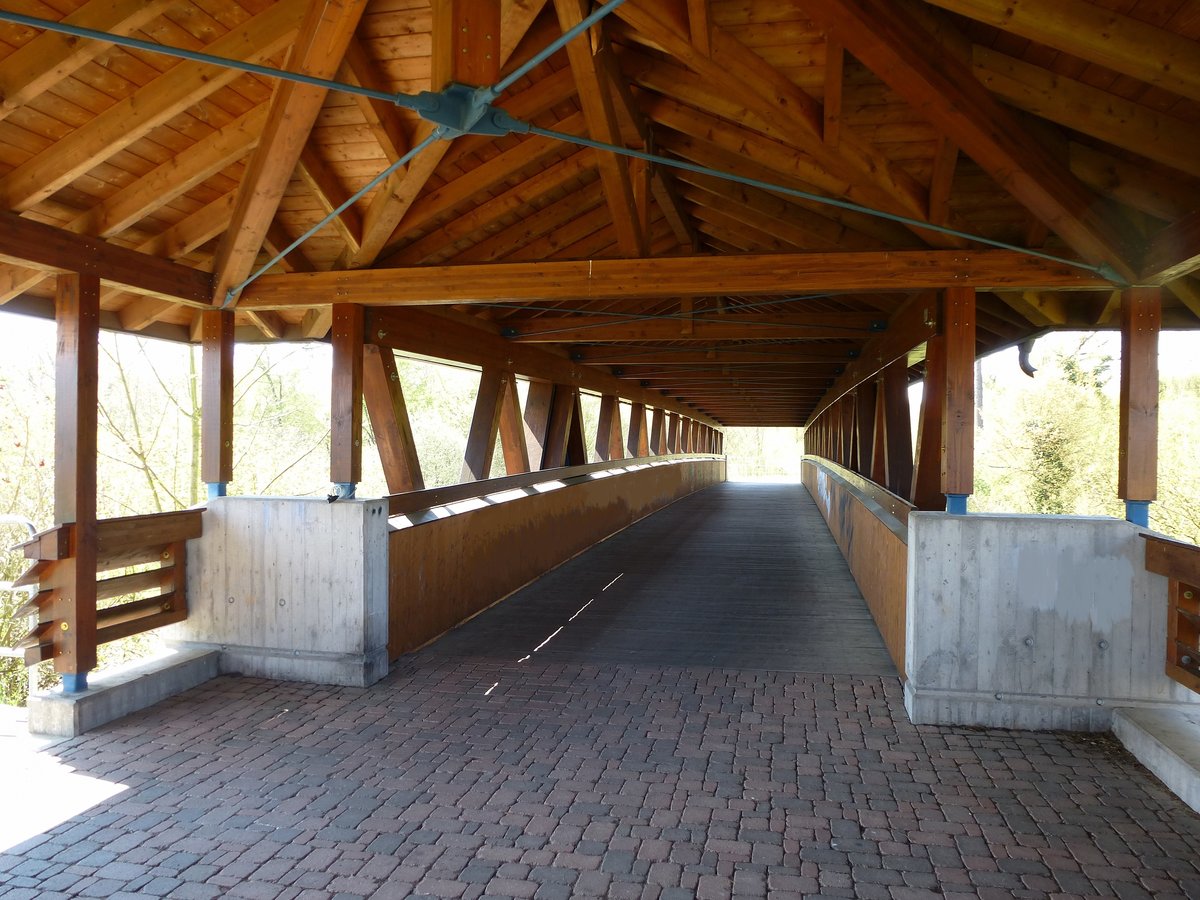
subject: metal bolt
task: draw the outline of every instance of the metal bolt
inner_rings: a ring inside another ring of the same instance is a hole
[[[65,632],[69,630],[69,625],[66,621],[62,621],[60,625],[61,631]]]
[[[1193,661],[1189,655],[1183,655],[1180,659],[1180,664],[1184,666],[1192,665]]]
[[[162,558],[165,560],[169,560],[171,556],[169,549],[168,551],[164,551],[162,554]]]
[[[163,612],[168,612],[172,610],[172,604],[169,602],[164,602],[161,607]]]
[[[1183,591],[1183,597],[1189,600],[1193,599],[1194,595],[1193,591],[1189,590]]]

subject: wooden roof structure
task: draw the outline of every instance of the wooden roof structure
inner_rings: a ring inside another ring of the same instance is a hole
[[[433,142],[239,292],[249,275],[428,137],[435,125],[386,101],[5,22],[0,24],[0,300],[16,311],[52,312],[55,273],[93,265],[103,280],[103,323],[123,330],[197,341],[201,311],[229,303],[243,339],[325,339],[335,302],[380,307],[396,329],[432,335],[475,328],[612,374],[728,425],[804,425],[847,366],[930,328],[928,292],[953,284],[978,287],[977,348],[981,353],[1054,328],[1116,328],[1121,285],[1162,284],[1165,327],[1200,326],[1200,2],[1177,0],[629,0],[518,80],[495,103],[520,122],[649,153],[735,178],[627,158],[537,134],[465,135]],[[392,93],[437,91],[450,84],[489,85],[528,60],[592,10],[587,0],[0,0],[1,9]]]

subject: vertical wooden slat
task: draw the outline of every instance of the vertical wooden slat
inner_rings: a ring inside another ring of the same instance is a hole
[[[55,585],[58,589],[54,618],[60,622],[56,642],[55,670],[66,675],[83,676],[96,665],[96,506],[99,301],[100,285],[97,275],[66,274],[58,276],[56,290],[57,347],[56,354],[54,515],[56,524],[70,524],[70,558],[56,564]]]
[[[627,446],[629,457],[642,457],[649,456],[646,423],[646,413],[644,403],[635,402],[631,404]]]
[[[366,343],[363,348],[364,365],[363,380],[364,396],[389,492],[394,493],[424,489],[424,482],[393,350]]]
[[[205,483],[223,485],[232,480],[233,470],[233,383],[234,317],[231,311],[207,310],[201,313],[202,372],[201,379],[201,478]]]
[[[613,395],[602,395],[601,398],[595,438],[595,461],[609,461],[623,458],[623,446],[618,396]]]
[[[331,409],[331,481],[340,484],[355,484],[361,480],[362,443],[363,371],[363,339],[364,329],[363,308],[355,304],[334,304],[333,309],[332,340],[333,359]]]
[[[526,432],[523,424],[516,378],[513,373],[507,373],[500,401],[500,416],[499,425],[501,445],[505,463],[506,474],[515,475],[530,471],[530,456],[526,439]]]
[[[583,433],[583,422],[581,398],[578,389],[564,387],[563,391],[568,393],[570,400],[571,416],[568,425],[566,452],[566,466],[583,465],[587,463],[586,446]]]
[[[531,463],[539,469],[545,468],[546,450],[547,439],[550,433],[550,424],[555,388],[553,383],[542,381],[530,381],[523,417],[525,429],[525,436]]]
[[[681,416],[680,435],[680,453],[688,453],[692,452],[692,430],[693,422],[689,417]]]
[[[1118,496],[1126,501],[1149,502],[1157,497],[1158,413],[1158,338],[1161,327],[1161,289],[1156,287],[1127,288],[1121,296],[1121,373],[1119,419]]]
[[[664,455],[668,452],[666,446],[665,415],[663,410],[659,408],[654,408],[651,415],[650,438],[651,451],[653,455]]]
[[[667,427],[666,450],[667,454],[677,454],[679,451],[680,416],[676,413],[669,413],[667,416]]]
[[[882,380],[883,407],[886,421],[884,436],[886,478],[885,485],[891,492],[906,498],[911,490],[912,466],[911,420],[907,389],[907,360],[903,357],[884,369]]]
[[[846,468],[852,468],[854,425],[855,400],[852,395],[847,395],[839,401],[837,407],[839,414],[840,438],[839,457],[838,462]]]
[[[499,427],[501,394],[504,388],[504,373],[497,368],[485,367],[482,371],[472,420],[468,433],[468,437],[460,479],[462,483],[487,479],[490,475],[492,460]]]
[[[914,505],[920,510],[939,510],[945,506],[941,488],[943,422],[946,382],[945,337],[938,335],[929,338],[926,345],[925,374],[916,445],[913,485],[911,499]]]
[[[856,425],[855,432],[856,452],[858,465],[856,471],[868,478],[871,477],[874,442],[876,394],[877,387],[875,382],[867,382],[858,387],[855,394],[856,410],[855,417]]]
[[[943,423],[943,443],[944,449],[941,482],[942,494],[968,495],[973,492],[974,420],[974,367],[976,340],[975,290],[971,287],[950,287],[944,292],[943,323],[945,342],[945,409]]]
[[[574,416],[574,398],[572,389],[564,385],[555,385],[551,406],[542,464],[543,469],[560,467],[566,465],[569,453],[570,433]]]

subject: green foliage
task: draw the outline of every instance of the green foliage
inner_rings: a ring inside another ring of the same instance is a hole
[[[764,478],[800,480],[803,454],[803,428],[756,428],[740,427],[725,429],[724,451],[727,457],[727,477],[731,480]]]

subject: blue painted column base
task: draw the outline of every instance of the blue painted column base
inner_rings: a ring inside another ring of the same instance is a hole
[[[354,499],[356,493],[357,483],[334,483],[335,495],[337,499]]]
[[[208,497],[210,500],[218,497],[225,497],[227,494],[227,483],[220,482],[218,483],[207,483]]]
[[[1125,500],[1126,514],[1126,520],[1138,526],[1148,528],[1149,526],[1149,515],[1150,501],[1145,501]]]
[[[88,672],[76,673],[78,674],[64,673],[62,677],[63,692],[68,694],[81,693],[87,691],[88,687]]]
[[[965,494],[946,494],[946,512],[950,514],[959,515],[967,515],[967,499],[969,495]]]

